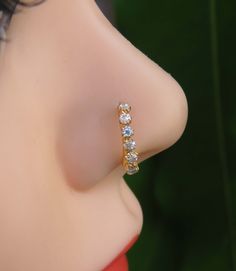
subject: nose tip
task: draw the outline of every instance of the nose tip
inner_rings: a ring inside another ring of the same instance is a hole
[[[168,148],[178,141],[185,129],[188,116],[188,106],[186,97],[183,90],[176,80],[161,68],[149,62],[145,67],[149,71],[148,78],[151,80],[142,81],[140,80],[139,84],[146,91],[142,95],[142,99],[135,100],[135,115],[134,128],[136,132],[136,139],[139,144],[140,162]],[[142,78],[141,75],[137,78]]]
[[[120,192],[121,198],[126,208],[136,222],[137,231],[137,235],[139,235],[142,229],[143,221],[143,214],[142,209],[138,200],[127,184],[123,178],[122,179],[120,183]]]

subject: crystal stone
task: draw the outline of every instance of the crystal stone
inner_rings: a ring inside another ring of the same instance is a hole
[[[124,126],[126,127],[122,128],[122,135],[125,137],[129,137],[133,135],[134,133],[133,129],[129,126]]]
[[[128,162],[131,163],[137,162],[138,158],[138,153],[136,152],[129,152],[125,157]]]
[[[136,142],[133,140],[131,139],[129,140],[124,143],[124,148],[129,151],[134,150],[136,147]]]
[[[119,106],[119,110],[123,111],[128,112],[131,110],[131,106],[129,104],[125,103],[120,103]]]
[[[139,170],[139,169],[138,165],[133,166],[133,165],[129,167],[127,171],[128,176],[129,175],[132,175],[138,172]]]
[[[126,113],[122,113],[119,118],[121,124],[129,124],[131,121],[131,115]]]

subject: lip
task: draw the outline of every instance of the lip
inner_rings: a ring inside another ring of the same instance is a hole
[[[131,248],[136,242],[138,239],[139,235],[138,235],[134,237],[125,247],[118,255],[103,271],[120,271],[120,270],[124,271],[128,271],[128,263],[127,256],[125,255]]]

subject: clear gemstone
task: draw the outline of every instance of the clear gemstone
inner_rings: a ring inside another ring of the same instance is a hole
[[[119,110],[129,112],[131,110],[131,106],[129,104],[125,103],[120,103],[119,106]]]
[[[129,168],[128,166],[127,174],[130,175],[132,175],[138,172],[139,170],[139,169],[138,165],[133,166],[132,164]]]
[[[120,123],[123,124],[129,124],[131,121],[131,115],[126,113],[122,113],[119,118],[120,119]]]
[[[124,126],[126,127],[122,128],[122,135],[125,137],[129,137],[133,135],[134,133],[133,129],[129,126]]]
[[[135,149],[136,147],[136,142],[135,141],[131,139],[132,140],[129,140],[124,143],[124,147],[125,149],[130,151]]]
[[[125,157],[128,162],[131,163],[137,162],[138,158],[138,153],[134,152],[129,152]]]

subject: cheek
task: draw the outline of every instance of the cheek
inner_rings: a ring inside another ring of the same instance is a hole
[[[78,189],[87,189],[94,185],[108,175],[120,163],[119,159],[122,153],[121,144],[119,136],[119,127],[117,123],[117,119],[113,111],[104,113],[104,108],[99,108],[99,104],[95,107],[86,103],[86,105],[80,104],[71,107],[63,117],[60,122],[60,128],[58,131],[58,142],[57,147],[59,160],[63,171],[69,184],[70,185]]]

